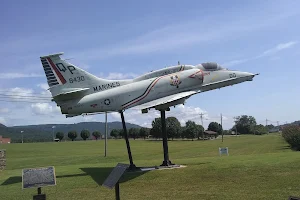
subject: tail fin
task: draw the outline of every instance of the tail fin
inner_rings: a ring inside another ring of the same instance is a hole
[[[74,98],[74,94],[81,94],[92,93],[100,91],[99,88],[103,88],[101,87],[105,85],[105,89],[108,89],[119,86],[122,84],[126,84],[130,82],[129,80],[120,81],[112,80],[107,80],[99,78],[81,69],[66,61],[61,59],[60,57],[64,53],[56,53],[58,54],[53,54],[45,56],[40,57],[47,79],[48,84],[50,88],[50,91],[55,100],[55,97],[68,96],[68,99],[70,99],[72,93],[72,98]]]

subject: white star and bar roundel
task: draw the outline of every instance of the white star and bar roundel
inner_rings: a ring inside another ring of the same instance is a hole
[[[110,104],[110,100],[109,99],[105,99],[104,102],[105,105],[109,105]]]

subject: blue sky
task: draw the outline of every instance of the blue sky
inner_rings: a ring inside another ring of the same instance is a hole
[[[176,1],[87,1],[52,1],[48,2],[36,1],[7,1],[2,3],[0,10],[1,33],[0,38],[0,94],[36,96],[49,95],[46,90],[46,81],[39,56],[59,52],[65,52],[64,58],[73,58],[70,62],[98,76],[105,78],[131,78],[153,70],[177,64],[178,59],[182,64],[197,64],[210,61],[217,62],[227,68],[261,74],[253,81],[196,95],[190,98],[185,105],[171,110],[166,116],[177,116],[183,124],[188,118],[200,123],[199,113],[205,112],[204,126],[207,126],[210,121],[220,121],[220,112],[224,115],[223,123],[225,128],[231,128],[234,116],[245,114],[254,116],[259,123],[265,123],[266,118],[274,122],[290,122],[300,119],[299,113],[300,83],[299,75],[300,39],[300,1]],[[16,97],[4,99],[2,95],[0,107],[0,121],[8,126],[45,123],[74,123],[82,121],[103,121],[105,116],[97,115],[86,117],[65,118],[58,110],[54,103],[42,103],[22,102]],[[159,116],[157,112],[153,112],[139,116],[137,111],[129,110],[124,113],[128,122],[149,126],[154,117]],[[117,113],[108,115],[110,121],[119,121],[121,117]]]

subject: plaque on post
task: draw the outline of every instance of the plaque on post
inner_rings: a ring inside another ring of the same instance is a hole
[[[33,188],[38,188],[38,194],[34,196],[33,197],[34,200],[44,200],[46,199],[46,195],[45,194],[41,194],[41,187],[48,186],[54,186],[56,185],[56,181],[55,170],[53,166],[49,167],[39,168],[35,168],[23,169],[22,172],[22,189]]]
[[[219,153],[221,157],[222,154],[226,154],[228,156],[229,155],[228,151],[228,147],[224,147],[226,148],[219,148]]]
[[[110,189],[113,189],[111,188],[115,187],[115,191],[116,199],[119,200],[120,200],[119,183],[119,181],[122,176],[130,165],[121,163],[118,163],[117,165],[112,171],[106,179],[102,185]]]
[[[288,200],[300,200],[300,197],[290,196],[289,196]]]

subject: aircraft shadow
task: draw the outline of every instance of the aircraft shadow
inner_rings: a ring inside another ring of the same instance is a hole
[[[84,173],[79,174],[61,175],[55,177],[58,178],[64,178],[73,177],[90,176],[98,185],[102,185],[105,180],[111,172],[113,169],[113,167],[103,167],[105,168],[97,167],[93,167],[91,168],[80,168]],[[120,180],[120,183],[123,183],[131,180],[146,173],[148,171],[142,171],[140,172],[132,172],[128,173],[126,171]],[[9,185],[17,183],[22,183],[22,177],[20,176],[14,176],[10,177],[5,181],[0,185],[2,186]]]
[[[92,168],[81,168],[81,170],[85,172],[87,175],[91,176],[94,181],[99,185],[102,185],[105,180],[111,172],[114,169],[112,168],[99,168],[96,167]],[[144,171],[142,172],[129,172],[131,173],[125,172],[124,175],[121,177],[120,182],[121,183],[123,183],[129,181],[138,177],[146,173],[148,171]]]
[[[183,140],[177,139],[171,140],[173,139],[168,139],[168,142],[192,142],[192,140],[193,139],[187,140]],[[164,140],[160,139],[147,139],[149,140],[145,140],[143,141],[154,142],[161,142]],[[197,138],[193,140],[194,141],[206,141],[201,139],[198,140]]]
[[[22,177],[20,176],[13,176],[11,177],[10,177],[5,181],[1,184],[1,186],[13,184],[17,183],[21,183],[22,181]]]

